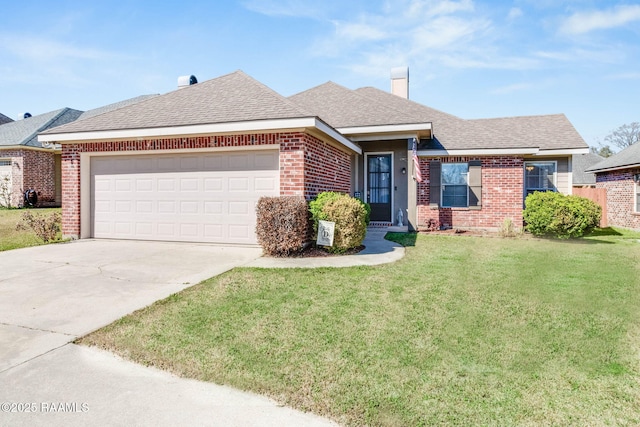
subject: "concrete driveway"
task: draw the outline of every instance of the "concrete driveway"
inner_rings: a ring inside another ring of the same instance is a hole
[[[0,425],[208,425],[333,425],[327,420],[279,406],[266,398],[206,383],[181,379],[166,373],[127,362],[100,350],[70,344],[73,340],[182,289],[235,267],[247,264],[260,256],[261,249],[251,247],[231,247],[201,244],[99,240],[83,240],[75,242],[0,252]]]

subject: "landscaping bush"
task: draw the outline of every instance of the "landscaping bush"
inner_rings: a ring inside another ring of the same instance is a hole
[[[535,235],[550,235],[560,238],[569,238],[582,236],[598,226],[601,218],[601,207],[589,199],[573,195],[567,196],[554,192],[534,192],[525,198],[525,209],[523,213],[523,217],[526,223],[526,230]]]
[[[36,214],[30,211],[25,211],[22,216],[21,220],[16,227],[17,230],[27,230],[31,229],[36,235],[46,243],[57,240],[58,234],[61,228],[61,215],[59,212],[55,212],[49,215],[43,214]]]
[[[258,242],[266,254],[274,256],[286,256],[291,255],[302,250],[305,243],[311,240],[309,214],[307,203],[303,197],[286,196],[284,197],[263,197],[259,199],[256,208],[257,218],[256,231]]]
[[[335,222],[334,241],[332,247],[328,250],[335,253],[343,253],[348,250],[360,246],[366,234],[368,210],[366,204],[361,201],[346,194],[331,192],[319,193],[315,200],[311,202],[309,209],[311,213],[314,225],[314,230],[317,234],[318,225],[318,221],[323,220]]]

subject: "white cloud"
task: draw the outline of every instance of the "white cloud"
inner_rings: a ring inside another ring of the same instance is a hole
[[[305,17],[310,18],[318,18],[323,15],[323,9],[326,5],[320,2],[305,0],[247,0],[241,3],[248,10],[269,16]]]
[[[578,12],[567,18],[560,27],[560,32],[566,34],[574,35],[587,33],[595,30],[615,28],[620,27],[635,21],[640,21],[640,5],[622,5],[606,10],[600,11]]]
[[[511,8],[507,17],[507,19],[511,21],[514,20],[515,20],[523,16],[523,12],[522,9],[516,7],[512,7],[514,8]]]
[[[341,40],[362,41],[366,41],[381,40],[387,38],[387,33],[378,26],[362,23],[347,23],[335,21],[334,24],[336,28],[336,37]]]
[[[473,0],[450,1],[451,0],[412,0],[406,8],[404,8],[406,17],[410,18],[421,17],[427,18],[437,16],[448,15],[460,12],[473,12],[475,8]],[[391,2],[389,9],[398,8],[403,9],[403,3],[399,1]]]
[[[490,27],[490,22],[483,20],[467,20],[449,16],[434,19],[415,29],[412,37],[413,51],[422,52],[432,49],[445,49],[462,42],[472,40],[474,36]]]
[[[2,36],[0,39],[0,50],[6,51],[19,58],[37,62],[44,62],[52,60],[59,61],[63,59],[80,59],[97,60],[113,58],[117,55],[111,53],[91,48],[81,48],[56,41],[38,38],[18,36]]]

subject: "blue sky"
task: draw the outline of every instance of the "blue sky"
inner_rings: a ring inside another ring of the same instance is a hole
[[[200,82],[240,69],[286,97],[330,80],[353,89],[367,85],[389,90],[389,72],[393,66],[410,66],[410,99],[464,118],[565,113],[589,145],[594,145],[616,127],[640,119],[640,1],[538,0],[491,1],[487,0],[322,0],[154,1],[90,2],[33,0],[26,2],[4,2],[0,19],[0,112],[15,119],[27,111],[35,115],[63,107],[86,110],[143,94],[174,91],[179,75],[195,74]]]

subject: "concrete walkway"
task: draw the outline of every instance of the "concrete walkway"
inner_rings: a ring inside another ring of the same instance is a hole
[[[238,266],[250,266],[268,268],[304,267],[338,267],[381,264],[396,261],[404,255],[404,248],[383,239],[387,230],[370,229],[364,242],[366,249],[356,255],[337,257],[286,259],[260,257],[261,249],[253,247],[229,247],[199,244],[98,240],[87,240],[0,252],[0,425],[23,426],[128,425],[159,426],[190,425],[215,426],[336,426],[331,420],[281,406],[265,397],[209,383],[178,378],[168,373],[129,362],[105,351],[72,344],[74,340],[171,294]]]
[[[367,232],[364,242],[365,249],[357,254],[344,256],[315,257],[307,258],[287,258],[261,257],[245,265],[251,267],[270,268],[307,268],[330,267],[346,267],[368,265],[376,265],[398,261],[405,255],[405,249],[401,245],[384,239],[388,229],[383,229],[370,228]]]

